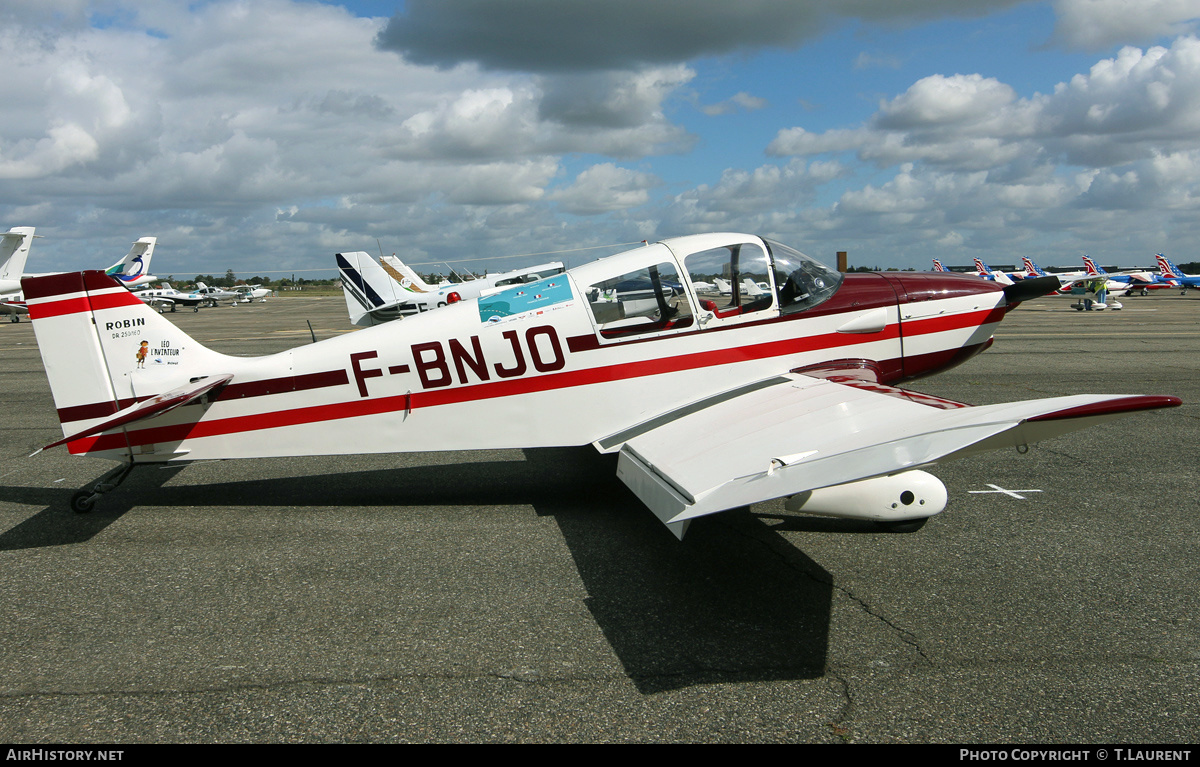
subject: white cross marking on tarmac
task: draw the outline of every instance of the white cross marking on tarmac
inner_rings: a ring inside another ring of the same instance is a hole
[[[1013,498],[1023,500],[1028,499],[1019,494],[1021,493],[1043,492],[1041,490],[1035,489],[1008,490],[994,484],[988,483],[989,487],[994,488],[991,490],[976,491],[972,490],[967,492],[974,494],[1003,493]]]

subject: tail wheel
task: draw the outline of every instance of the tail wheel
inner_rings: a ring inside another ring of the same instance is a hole
[[[80,514],[89,513],[93,509],[96,497],[91,491],[86,489],[75,492],[72,496],[70,502],[71,509],[75,512]]]

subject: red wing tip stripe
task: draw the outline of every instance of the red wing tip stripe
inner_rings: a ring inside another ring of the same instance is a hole
[[[1145,396],[1131,396],[1084,405],[1029,418],[1030,422],[1049,421],[1119,414],[1138,411],[1181,406],[1182,400],[1178,397],[1162,395],[1149,395]]]

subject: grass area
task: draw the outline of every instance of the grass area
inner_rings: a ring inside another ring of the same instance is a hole
[[[303,289],[275,289],[275,296],[284,298],[289,297],[339,296],[343,295],[342,287],[339,283],[338,285],[322,286],[304,286]]]

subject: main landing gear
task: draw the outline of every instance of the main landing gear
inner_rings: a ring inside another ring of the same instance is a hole
[[[97,498],[101,495],[117,488],[127,477],[134,467],[134,463],[130,462],[121,465],[103,475],[89,486],[80,489],[73,494],[70,501],[71,509],[77,513],[87,513],[91,511]]]

